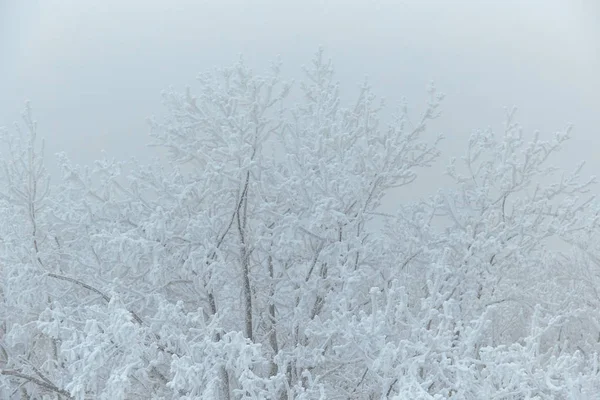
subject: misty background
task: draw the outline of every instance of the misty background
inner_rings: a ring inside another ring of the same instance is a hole
[[[287,79],[302,79],[301,65],[308,63],[320,44],[333,60],[342,89],[342,100],[350,103],[367,75],[375,93],[386,99],[388,114],[405,98],[415,116],[425,107],[427,85],[432,79],[440,91],[446,93],[442,115],[429,132],[445,134],[441,166],[420,173],[428,184],[439,185],[441,170],[450,156],[461,155],[471,131],[482,127],[502,128],[505,107],[519,106],[518,119],[528,133],[540,130],[543,137],[574,123],[573,139],[560,154],[559,166],[569,168],[586,159],[585,175],[600,175],[600,27],[600,3],[596,0],[411,1],[345,0],[264,1],[192,0],[161,1],[121,0],[87,1],[65,0],[0,0],[0,127],[19,119],[25,100],[31,100],[40,135],[45,138],[47,163],[51,173],[57,173],[53,154],[63,150],[75,163],[88,164],[105,154],[123,160],[134,156],[146,163],[155,152],[145,146],[149,141],[146,117],[163,114],[160,92],[172,86],[179,91],[194,85],[197,74],[213,67],[231,65],[242,53],[247,64],[259,73],[280,55],[283,62],[283,76]]]

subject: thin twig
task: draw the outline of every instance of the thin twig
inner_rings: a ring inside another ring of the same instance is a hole
[[[111,298],[107,295],[101,291],[77,279],[73,278],[52,273],[49,273],[48,276],[53,278],[70,282],[78,285],[82,287],[100,295],[105,302],[110,303]],[[143,325],[143,321],[134,311],[128,310],[134,319],[138,324]]]
[[[11,370],[1,370],[0,373],[2,375],[12,376],[24,379],[46,389],[67,397],[69,399],[74,399],[69,392],[63,389],[61,389],[55,385],[51,383],[46,382],[33,376],[21,373],[22,372]]]

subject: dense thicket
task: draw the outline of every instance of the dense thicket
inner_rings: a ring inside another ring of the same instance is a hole
[[[242,63],[200,76],[196,93],[166,93],[167,119],[151,122],[153,144],[169,151],[170,159],[145,166],[102,159],[92,169],[72,165],[61,155],[64,176],[59,184],[50,185],[36,137],[37,128],[28,109],[18,135],[4,134],[7,146],[0,212],[0,398],[13,399],[588,399],[600,393],[598,357],[600,334],[600,252],[597,243],[599,206],[586,193],[592,182],[551,168],[547,163],[568,137],[568,130],[543,141],[538,135],[528,139],[509,111],[503,132],[479,131],[471,135],[465,157],[451,163],[448,172],[454,183],[430,197],[411,203],[402,200],[420,170],[439,158],[438,139],[425,131],[426,122],[438,116],[441,97],[434,89],[419,119],[410,121],[405,106],[384,125],[378,117],[382,108],[366,83],[353,103],[341,100],[331,64],[319,52],[305,71],[305,80],[296,86],[282,82],[277,64],[264,75],[256,75]],[[381,200],[387,195],[398,203],[394,215],[381,213]],[[291,89],[300,101],[294,106],[286,98]]]

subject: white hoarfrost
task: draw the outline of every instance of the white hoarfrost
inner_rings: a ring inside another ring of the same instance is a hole
[[[569,135],[568,129],[548,139],[525,135],[509,110],[503,132],[479,131],[472,135],[464,158],[451,162],[447,172],[455,184],[417,203],[402,200],[420,170],[439,158],[438,141],[425,130],[427,122],[438,117],[442,95],[429,87],[429,100],[418,118],[410,118],[405,105],[384,124],[379,117],[383,107],[366,82],[353,102],[342,100],[332,64],[319,51],[305,70],[305,80],[292,86],[281,79],[278,62],[265,75],[256,75],[240,61],[233,66],[200,75],[197,89],[164,94],[168,118],[151,122],[152,145],[168,151],[170,158],[145,166],[105,159],[88,168],[76,166],[60,155],[65,179],[50,187],[29,106],[15,134],[3,131],[5,153],[0,202],[0,396],[4,399],[223,399],[594,399],[600,392],[599,352],[600,348],[600,249],[597,244],[599,207],[588,192],[593,181],[580,180],[579,171],[564,173],[548,165]],[[398,199],[394,215],[380,212],[383,197]],[[286,99],[293,90],[297,105]]]

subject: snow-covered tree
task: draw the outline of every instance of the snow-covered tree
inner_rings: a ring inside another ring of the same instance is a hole
[[[425,131],[427,122],[438,117],[442,95],[429,87],[429,100],[416,121],[404,106],[384,124],[380,115],[384,109],[366,81],[354,102],[343,101],[332,64],[319,51],[305,70],[305,79],[296,86],[282,80],[279,62],[263,75],[254,74],[241,60],[232,66],[200,75],[197,94],[169,92],[164,95],[168,118],[151,121],[152,145],[168,151],[169,159],[159,158],[150,165],[104,159],[90,168],[73,165],[62,154],[63,181],[51,187],[43,163],[43,147],[37,146],[37,127],[28,108],[16,137],[4,132],[6,147],[1,203],[0,384],[3,399],[456,399],[591,398],[600,391],[598,357],[600,332],[597,230],[599,209],[587,192],[593,182],[579,179],[580,168],[566,175],[547,165],[569,135],[568,129],[545,142],[540,135],[528,140],[510,111],[502,135],[488,131],[474,132],[462,163],[452,162],[448,170],[454,185],[418,202],[399,201],[394,215],[381,212],[381,201],[386,195],[401,199],[421,170],[439,158],[438,138]],[[287,95],[297,86],[297,104],[291,105]]]

